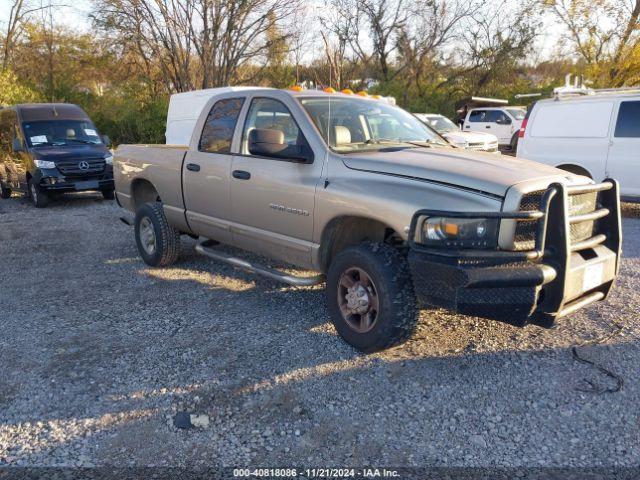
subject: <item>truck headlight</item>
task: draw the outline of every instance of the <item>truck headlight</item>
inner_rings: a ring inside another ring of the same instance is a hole
[[[37,160],[37,158],[34,162],[35,166],[39,168],[46,169],[52,169],[56,168],[55,162],[51,161],[41,160]]]
[[[113,155],[109,154],[104,158],[105,162],[105,163],[110,165],[113,164]]]
[[[431,217],[425,219],[422,224],[420,243],[428,246],[441,247],[482,248],[491,248],[497,246],[499,220],[487,218],[459,218]]]

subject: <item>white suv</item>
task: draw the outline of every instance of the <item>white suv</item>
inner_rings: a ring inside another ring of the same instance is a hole
[[[526,114],[526,109],[519,107],[481,107],[471,109],[468,111],[464,121],[462,130],[466,132],[481,132],[490,133],[496,136],[500,145],[510,147],[515,150],[517,144],[519,131]]]
[[[516,156],[552,165],[565,170],[587,176],[597,181],[607,178],[616,178],[620,180],[621,194],[625,200],[640,202],[640,95],[640,91],[621,91],[593,92],[587,95],[544,100],[538,101],[531,110],[521,130]]]
[[[469,150],[499,153],[498,148],[498,140],[495,135],[483,132],[465,132],[460,130],[456,124],[446,117],[440,114],[418,113],[413,113],[417,118],[428,126],[435,130],[449,142],[461,148]]]

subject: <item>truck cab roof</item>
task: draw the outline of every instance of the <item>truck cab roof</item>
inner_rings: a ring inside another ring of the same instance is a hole
[[[245,95],[268,92],[277,96],[286,95],[293,97],[332,97],[348,95],[340,92],[331,93],[318,90],[279,89],[251,86],[240,86],[238,87],[224,87],[207,89],[178,93],[171,96],[169,106],[165,136],[167,145],[188,145],[194,128],[200,115],[210,99],[217,96],[233,92],[239,92]]]

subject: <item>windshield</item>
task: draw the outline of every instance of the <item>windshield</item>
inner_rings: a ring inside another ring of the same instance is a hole
[[[443,116],[422,116],[423,121],[429,125],[432,128],[438,132],[441,133],[449,132],[455,130],[459,130],[459,128],[449,119]]]
[[[35,147],[48,145],[53,146],[59,146],[79,144],[103,144],[94,125],[89,120],[48,120],[42,121],[26,122],[22,124],[26,140],[30,147]]]
[[[508,108],[506,109],[509,113],[509,114],[519,121],[524,119],[526,115],[526,111],[522,109],[516,108]]]
[[[448,146],[444,139],[409,113],[399,108],[383,102],[356,98],[320,97],[318,98],[301,98],[300,102],[310,116],[326,142],[332,150],[342,153],[375,150],[398,147],[426,146],[432,144]],[[417,142],[425,145],[414,145]]]

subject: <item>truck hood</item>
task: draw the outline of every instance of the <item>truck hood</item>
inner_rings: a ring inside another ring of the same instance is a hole
[[[96,145],[89,145],[79,144],[77,145],[55,146],[46,146],[31,148],[30,150],[34,159],[51,161],[71,159],[94,158],[102,158],[110,153],[106,146],[102,144]]]
[[[447,131],[442,134],[446,139],[454,143],[460,143],[464,142],[475,143],[489,143],[493,142],[496,143],[499,141],[495,135],[481,132],[467,132],[456,130],[451,131]]]
[[[391,151],[368,152],[360,155],[350,154],[343,156],[343,162],[348,168],[376,173],[392,175],[453,185],[503,197],[510,186],[526,181],[537,180],[548,177],[556,181],[568,180],[571,174],[546,165],[524,159],[489,153],[472,152],[459,149],[433,147],[435,148],[416,148]]]

